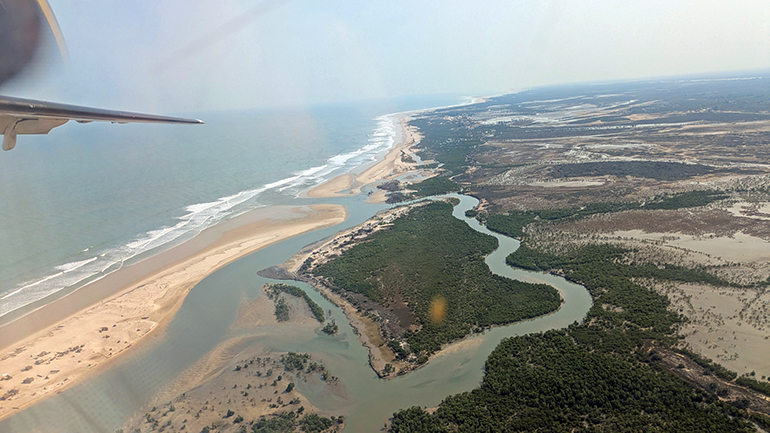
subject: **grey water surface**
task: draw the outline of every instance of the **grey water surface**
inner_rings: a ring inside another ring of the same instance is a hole
[[[312,404],[325,411],[346,417],[346,432],[378,431],[394,411],[414,405],[435,406],[448,395],[471,390],[480,384],[486,357],[503,338],[565,327],[575,321],[581,321],[591,305],[591,298],[585,288],[555,276],[514,269],[505,264],[505,257],[518,247],[518,241],[489,231],[473,219],[465,218],[464,213],[478,202],[474,197],[452,195],[461,201],[452,214],[477,230],[497,237],[501,246],[485,260],[493,272],[514,279],[551,284],[559,290],[565,303],[556,312],[534,319],[496,328],[453,344],[423,367],[404,376],[389,380],[380,380],[369,367],[367,350],[360,344],[341,310],[303,283],[297,283],[325,310],[330,310],[340,326],[339,334],[332,337],[319,333],[298,332],[290,326],[252,331],[249,335],[230,329],[241,301],[261,296],[260,288],[263,284],[274,281],[257,275],[258,270],[281,263],[304,246],[343,229],[363,222],[385,206],[365,203],[362,196],[323,200],[347,205],[350,216],[345,223],[292,238],[256,252],[217,271],[199,283],[190,293],[166,330],[127,356],[114,362],[109,369],[0,423],[0,431],[9,433],[36,432],[112,432],[197,361],[223,342],[238,336],[245,336],[267,350],[307,352],[324,362],[331,374],[338,377],[346,394],[344,398],[329,394],[324,386],[316,386],[300,382],[296,385]],[[305,200],[309,204],[318,200]]]

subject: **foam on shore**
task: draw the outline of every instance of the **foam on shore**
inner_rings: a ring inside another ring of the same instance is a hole
[[[289,176],[253,189],[245,190],[212,201],[192,204],[184,208],[176,224],[153,229],[137,236],[120,246],[101,249],[90,247],[71,256],[69,260],[47,271],[43,271],[40,276],[23,282],[4,293],[0,293],[0,317],[66,289],[73,290],[95,281],[128,265],[170,248],[190,239],[204,230],[225,220],[263,206],[259,201],[260,195],[269,192],[283,193],[295,197],[303,190],[323,183],[340,173],[348,172],[376,160],[381,153],[391,148],[396,142],[398,121],[397,114],[376,117],[376,127],[364,146],[355,150],[338,154],[327,159],[324,164],[296,172]]]

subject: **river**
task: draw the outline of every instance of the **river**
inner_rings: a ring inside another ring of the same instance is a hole
[[[368,352],[359,342],[341,310],[303,283],[297,283],[325,310],[330,310],[340,326],[340,332],[335,336],[307,332],[291,325],[234,332],[230,328],[241,301],[259,296],[262,284],[275,281],[256,275],[257,270],[281,263],[304,246],[347,227],[359,224],[385,206],[366,204],[361,193],[356,197],[323,200],[347,205],[350,215],[344,224],[295,237],[256,252],[217,271],[202,281],[191,291],[180,310],[164,332],[153,334],[152,340],[116,362],[103,372],[0,423],[0,431],[11,433],[34,431],[43,432],[109,432],[115,430],[188,368],[220,344],[237,337],[245,337],[268,350],[306,352],[323,361],[331,374],[338,377],[346,392],[344,397],[331,395],[325,385],[310,385],[300,381],[296,386],[314,406],[346,417],[346,432],[379,431],[394,411],[414,405],[430,407],[438,405],[446,396],[473,389],[481,383],[485,359],[503,338],[561,328],[584,318],[592,302],[586,289],[557,276],[515,269],[505,264],[505,257],[519,247],[519,241],[490,231],[474,219],[465,217],[465,212],[479,202],[471,196],[451,195],[461,200],[452,213],[476,230],[497,237],[500,246],[485,259],[492,272],[509,278],[553,285],[565,301],[558,310],[545,316],[492,329],[451,344],[425,366],[404,376],[389,380],[380,380],[368,365]]]

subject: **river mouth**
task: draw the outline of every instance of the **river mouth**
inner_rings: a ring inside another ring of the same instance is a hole
[[[479,202],[474,197],[452,194],[459,202],[452,214],[479,232],[495,236],[500,246],[485,259],[493,274],[528,282],[550,284],[558,290],[564,302],[555,312],[536,318],[494,328],[448,345],[425,366],[406,375],[388,380],[380,380],[368,364],[368,351],[359,342],[341,310],[304,283],[291,283],[303,288],[326,312],[330,309],[340,328],[338,335],[331,337],[286,325],[269,333],[264,330],[234,331],[231,327],[241,301],[258,297],[263,284],[276,281],[256,275],[258,270],[282,263],[305,245],[337,232],[345,227],[337,226],[293,238],[258,251],[213,273],[194,288],[169,326],[149,344],[92,378],[28,409],[0,423],[0,430],[10,432],[42,431],[89,432],[115,431],[131,416],[166,388],[187,369],[217,346],[232,339],[247,337],[265,350],[273,352],[305,352],[322,361],[344,387],[344,398],[331,398],[323,385],[298,382],[297,387],[309,402],[323,411],[346,416],[346,431],[378,431],[395,411],[415,405],[429,407],[438,405],[446,396],[474,389],[480,384],[486,359],[503,338],[563,328],[576,321],[582,321],[592,304],[591,296],[584,287],[553,275],[514,269],[505,264],[505,257],[518,248],[520,242],[489,230],[464,214]],[[358,225],[384,206],[366,205],[359,196],[332,200],[348,206],[350,217],[344,226]]]

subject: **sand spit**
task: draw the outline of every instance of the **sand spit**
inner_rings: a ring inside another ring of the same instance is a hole
[[[214,271],[256,250],[295,235],[340,223],[347,217],[345,207],[338,205],[314,205],[310,206],[275,206],[258,209],[212,227],[187,242],[120,270],[48,304],[32,308],[23,316],[0,326],[0,420],[111,366],[110,362],[141,342],[147,335],[161,332],[181,306],[188,292],[200,281]],[[364,185],[414,172],[417,165],[412,157],[422,136],[408,124],[409,117],[400,118],[401,138],[382,160],[357,175],[342,175],[308,192],[308,197],[335,197],[359,194]],[[330,293],[325,294],[343,308],[363,343],[373,352],[373,367],[379,372],[393,356],[387,348],[380,354],[382,343],[376,323]],[[246,340],[226,342],[202,362],[206,365],[187,377],[186,387],[211,380],[215,367],[231,359],[246,348]],[[257,322],[241,314],[234,326],[251,328],[265,324],[271,319],[259,313]],[[372,194],[371,200],[385,200],[384,194]]]
[[[351,174],[344,174],[336,177],[319,186],[312,189],[306,193],[309,198],[325,198],[356,195],[360,193],[362,187],[381,180],[394,178],[415,171],[417,165],[411,156],[415,151],[415,147],[422,138],[416,128],[409,126],[409,117],[400,118],[400,123],[402,131],[402,137],[388,153],[384,159],[371,166],[355,177]],[[384,202],[384,194],[380,194],[375,198]]]
[[[347,216],[345,208],[339,205],[315,205],[311,206],[280,206],[258,209],[206,230],[191,241],[166,251],[111,275],[94,284],[100,291],[87,286],[69,295],[0,328],[0,338],[5,344],[0,356],[0,419],[12,414],[89,376],[148,335],[166,325],[181,306],[186,294],[207,275],[233,261],[268,245],[305,232],[341,223]],[[36,329],[30,326],[46,323],[46,313],[58,310],[73,310],[70,316]],[[105,280],[113,282],[114,286],[103,288]]]
[[[347,173],[338,176],[307,192],[307,196],[311,198],[325,198],[347,196],[354,195],[349,191],[355,179],[354,174]]]

